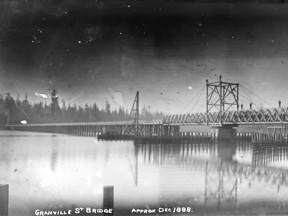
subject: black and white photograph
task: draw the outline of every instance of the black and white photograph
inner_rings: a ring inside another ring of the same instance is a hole
[[[74,216],[78,215],[121,216],[213,216],[288,215],[288,0],[0,0],[0,216]]]

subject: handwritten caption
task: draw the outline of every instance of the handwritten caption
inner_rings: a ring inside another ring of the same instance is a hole
[[[147,214],[164,213],[193,213],[193,209],[192,211],[191,207],[164,207],[166,208],[158,207],[160,208],[143,209],[133,208],[131,211],[131,213]]]
[[[38,216],[58,215],[68,215],[84,213],[91,214],[101,214],[105,213],[106,214],[111,214],[112,216],[113,210],[114,209],[110,209],[92,208],[87,207],[85,208],[79,207],[78,209],[78,207],[74,209],[64,210],[42,210],[36,209],[35,211],[35,215]]]
[[[78,207],[78,208],[66,210],[42,210],[36,209],[35,211],[35,215],[38,216],[59,215],[76,215],[81,213],[92,214],[104,214],[102,213],[109,214],[113,215],[113,209],[89,208],[91,207],[82,208],[84,207]],[[161,207],[157,208],[133,208],[130,213],[143,214],[151,214],[160,213],[158,214],[165,213],[193,213],[193,210],[189,207],[166,207],[164,208]]]

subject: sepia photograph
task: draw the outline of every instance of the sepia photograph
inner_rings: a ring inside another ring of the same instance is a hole
[[[215,216],[288,215],[288,0],[1,0],[0,5],[0,216],[74,216],[78,215],[121,216]]]

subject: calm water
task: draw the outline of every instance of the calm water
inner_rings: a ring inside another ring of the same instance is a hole
[[[173,207],[191,207],[193,215],[270,214],[288,213],[288,186],[286,181],[288,168],[288,145],[282,144],[253,144],[248,141],[233,141],[227,142],[199,141],[176,143],[154,144],[142,143],[136,144],[131,141],[98,141],[97,138],[10,131],[0,131],[1,162],[0,167],[0,184],[9,184],[10,189],[9,206],[9,216],[16,216],[35,215],[35,210],[70,209],[74,206],[81,207],[101,208],[103,204],[103,186],[114,185],[114,199],[115,215],[130,215],[132,208],[156,208],[160,206]]]

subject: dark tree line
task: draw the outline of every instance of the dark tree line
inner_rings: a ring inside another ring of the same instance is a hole
[[[126,110],[121,107],[117,109],[112,109],[107,99],[105,102],[105,108],[100,108],[96,103],[90,104],[85,104],[85,106],[78,106],[75,104],[71,105],[71,104],[66,105],[64,100],[61,101],[61,107],[59,101],[56,90],[53,90],[51,94],[51,99],[49,104],[41,102],[36,103],[32,103],[28,101],[27,93],[24,99],[16,98],[16,100],[8,93],[4,96],[0,95],[0,125],[26,123],[30,124],[41,123],[62,123],[85,122],[117,121],[125,120],[129,119],[130,111]],[[155,112],[151,112],[149,107],[144,106],[141,111],[140,118],[145,120],[160,119],[163,117],[163,113]]]

